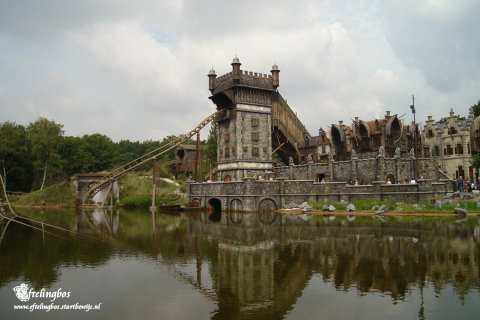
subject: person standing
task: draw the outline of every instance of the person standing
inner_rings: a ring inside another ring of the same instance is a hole
[[[457,184],[456,182],[457,187],[457,191],[460,191],[458,192],[463,193],[464,189],[464,181],[462,176],[459,176],[457,180]]]

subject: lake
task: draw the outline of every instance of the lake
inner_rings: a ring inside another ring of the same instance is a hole
[[[344,217],[263,213],[251,214],[233,213],[229,214],[183,213],[179,215],[121,210],[86,210],[82,211],[51,209],[37,210],[17,209],[18,215],[44,222],[44,225],[23,218],[15,221],[0,220],[0,319],[301,319],[475,319],[479,317],[480,299],[480,217],[471,217],[458,220],[454,218],[380,217]],[[53,228],[49,224],[63,228]]]

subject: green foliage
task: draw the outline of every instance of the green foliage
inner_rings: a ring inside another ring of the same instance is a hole
[[[63,135],[63,126],[45,118],[41,117],[39,119],[32,123],[31,122],[27,128],[27,132],[31,145],[31,152],[34,159],[33,163],[34,169],[34,189],[38,188],[43,189],[47,181],[53,181],[57,178],[57,174],[60,170],[61,166],[61,159],[58,153],[58,151],[60,140]]]
[[[13,204],[22,205],[74,205],[74,192],[73,187],[71,183],[67,181],[63,181],[63,182],[55,184],[40,190],[25,194],[19,197],[15,200]]]
[[[480,167],[480,154],[477,154],[473,155],[470,161],[470,162],[474,168],[479,169]]]
[[[480,100],[475,104],[471,106],[471,107],[474,112],[474,116],[476,117],[480,116]]]
[[[28,138],[25,127],[8,122],[6,122],[0,125],[0,173],[4,178],[7,190],[14,191],[21,191],[25,192],[30,191],[33,180],[32,172],[33,170],[33,159],[30,151],[31,147],[31,144]]]

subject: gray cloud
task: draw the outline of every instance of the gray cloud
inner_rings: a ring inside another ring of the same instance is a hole
[[[312,133],[339,120],[350,121],[355,115],[365,119],[381,117],[387,109],[399,114],[409,113],[411,94],[415,93],[418,106],[417,118],[424,119],[430,114],[440,117],[446,115],[452,106],[458,113],[467,114],[467,107],[478,100],[480,61],[478,36],[479,24],[473,17],[480,7],[476,1],[448,2],[427,2],[420,4],[414,1],[249,1],[241,2],[219,1],[116,1],[112,0],[96,1],[18,1],[3,2],[0,14],[0,121],[14,121],[25,124],[43,115],[65,125],[66,134],[77,135],[99,132],[114,138],[137,140],[160,139],[169,134],[181,134],[192,128],[215,108],[208,98],[206,74],[213,64],[218,74],[229,72],[232,59],[237,53],[245,70],[268,73],[274,61],[281,69],[281,92]]]

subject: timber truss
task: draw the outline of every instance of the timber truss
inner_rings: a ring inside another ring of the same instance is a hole
[[[201,122],[193,129],[187,133],[152,151],[115,169],[108,173],[97,181],[89,186],[85,196],[82,200],[84,204],[90,203],[95,195],[103,189],[107,187],[120,178],[139,167],[151,161],[153,161],[162,155],[172,150],[180,145],[200,132],[200,130],[225,112],[225,110],[219,110],[210,115]]]

